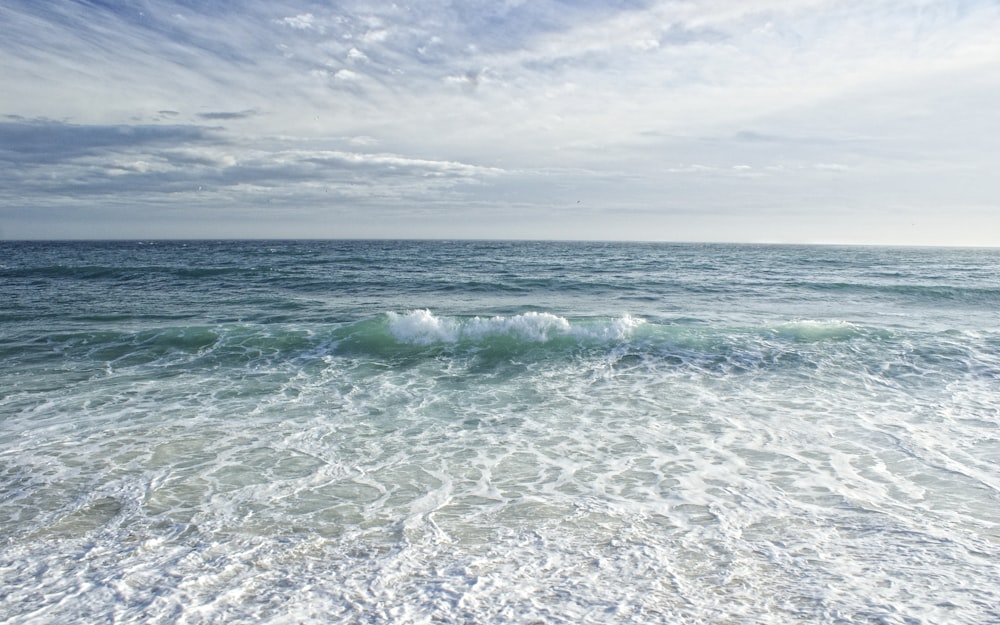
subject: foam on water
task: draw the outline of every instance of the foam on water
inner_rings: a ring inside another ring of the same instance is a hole
[[[707,320],[702,309],[652,315],[567,314],[551,309],[480,313],[387,306],[370,314],[322,323],[270,319],[165,321],[160,318],[105,327],[66,327],[42,337],[19,325],[3,334],[0,459],[0,622],[263,623],[986,623],[1000,621],[1000,521],[1000,408],[995,400],[1000,370],[1000,337],[978,319],[940,330],[941,318],[906,326],[880,323],[888,316],[832,318],[795,311]]]
[[[104,386],[70,390],[6,423],[19,442],[4,449],[5,482],[21,484],[3,506],[6,527],[15,527],[0,562],[15,623],[60,619],[197,622],[201,620],[455,622],[784,622],[989,620],[1000,547],[1000,528],[992,515],[996,498],[997,411],[980,415],[974,443],[930,432],[957,426],[934,418],[939,409],[917,402],[892,379],[856,367],[859,348],[823,334],[825,355],[805,378],[766,368],[741,378],[655,360],[621,360],[606,350],[582,358],[534,361],[513,378],[476,370],[472,358],[424,359],[405,370],[373,367],[357,357],[321,356],[312,374],[299,375],[297,364],[249,360],[238,376],[205,368],[149,384],[125,367],[110,374]],[[546,341],[502,319],[450,321],[458,334],[435,335],[434,341],[474,340],[512,331],[522,340]],[[938,396],[951,414],[970,415],[968,401],[984,402],[989,389],[959,375],[967,396]],[[27,422],[75,410],[79,418],[40,430]],[[55,600],[35,614],[31,597],[42,588]],[[568,330],[553,314],[532,326]],[[418,319],[438,328],[439,319],[414,313],[402,327]],[[420,342],[427,336],[424,325],[405,337]],[[74,429],[72,442],[58,434]]]
[[[512,316],[479,317],[463,318],[437,316],[425,309],[402,314],[388,312],[389,330],[399,342],[426,345],[439,342],[443,343],[474,342],[498,336],[507,336],[530,342],[545,342],[555,338],[568,337],[584,340],[623,340],[629,337],[633,329],[643,324],[643,320],[627,315],[614,319],[572,323],[567,319],[548,312],[528,312]]]

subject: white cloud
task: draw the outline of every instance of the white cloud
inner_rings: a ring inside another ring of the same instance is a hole
[[[509,206],[544,213],[575,202],[581,190],[608,208],[605,219],[617,222],[616,210],[632,210],[652,220],[635,232],[658,232],[653,225],[694,218],[677,207],[700,207],[707,219],[724,211],[802,210],[801,224],[818,224],[833,206],[868,212],[890,197],[915,212],[933,211],[938,202],[981,208],[1000,195],[1000,184],[990,175],[1000,159],[1000,74],[1000,6],[990,0],[760,0],[653,1],[646,4],[511,2],[467,6],[434,1],[415,5],[344,2],[337,4],[245,2],[238,11],[208,5],[196,11],[169,0],[145,7],[142,20],[129,11],[58,0],[45,4],[14,0],[0,7],[0,57],[5,79],[0,114],[68,122],[66,134],[81,142],[86,127],[105,139],[133,127],[145,143],[90,143],[57,157],[43,140],[35,152],[0,147],[5,173],[0,210],[47,200],[41,178],[65,174],[69,190],[131,194],[136,203],[201,182],[203,198],[250,189],[308,200],[330,180],[344,198],[385,186],[379,176],[396,176],[380,198],[381,210],[404,210],[392,198],[434,206],[453,201],[499,213]],[[965,223],[977,232],[984,212],[970,208]],[[149,127],[162,123],[175,129],[157,138],[154,144]],[[596,209],[587,216],[597,233],[602,213]],[[352,173],[350,179],[330,175],[337,166]],[[40,124],[17,126],[44,135]]]
[[[363,62],[369,60],[367,56],[362,52],[356,48],[352,47],[347,53],[347,58],[352,61]]]
[[[315,23],[315,17],[310,13],[306,13],[294,16],[282,18],[279,22],[298,30],[315,30],[322,33],[326,30],[323,27]]]
[[[382,29],[373,29],[364,33],[360,38],[363,42],[371,44],[372,43],[380,43],[385,41],[389,35],[389,31]]]
[[[660,47],[660,43],[657,39],[649,38],[647,39],[643,39],[637,40],[632,43],[632,47],[633,47],[639,50],[654,50]]]

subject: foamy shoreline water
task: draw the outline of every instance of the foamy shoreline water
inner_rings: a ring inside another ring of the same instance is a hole
[[[368,242],[191,242],[142,247],[131,244],[6,244],[0,283],[9,297],[0,307],[0,527],[0,583],[5,623],[77,622],[696,623],[978,623],[998,621],[1000,462],[1000,337],[996,324],[1000,251],[676,245]]]

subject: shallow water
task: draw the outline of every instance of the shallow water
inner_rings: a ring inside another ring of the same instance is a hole
[[[1000,318],[1000,251],[655,244],[650,243],[350,242],[2,243],[0,266],[0,595],[0,622],[717,623],[1000,623]]]

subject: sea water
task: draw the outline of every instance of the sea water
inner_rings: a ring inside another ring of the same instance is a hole
[[[32,623],[969,623],[1000,623],[1000,250],[522,242],[160,242],[0,243],[0,623]]]

